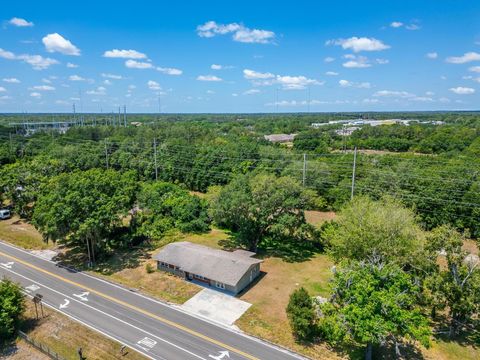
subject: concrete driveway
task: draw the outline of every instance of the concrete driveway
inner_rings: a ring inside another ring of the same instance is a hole
[[[250,303],[243,301],[231,296],[209,289],[204,289],[180,306],[183,310],[209,319],[210,320],[226,325],[231,326],[239,318],[243,315],[243,314],[251,305]]]

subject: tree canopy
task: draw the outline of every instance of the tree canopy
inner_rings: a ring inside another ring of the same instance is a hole
[[[313,207],[320,201],[312,191],[304,189],[299,183],[288,177],[278,177],[266,174],[259,174],[254,176],[238,176],[222,189],[212,200],[211,214],[213,218],[219,225],[224,226],[238,233],[238,237],[241,243],[251,250],[255,252],[265,239],[270,237],[278,241],[288,239],[309,240],[313,229],[306,222],[304,212],[306,208]]]
[[[330,301],[320,306],[319,329],[321,336],[332,342],[336,342],[366,346],[366,359],[371,359],[372,345],[379,345],[393,340],[398,354],[399,350],[398,344],[406,339],[418,340],[425,346],[429,345],[430,328],[427,317],[423,315],[422,311],[415,301],[421,290],[411,276],[396,265],[382,262],[378,257],[371,257],[363,262],[351,262],[342,266],[335,271],[333,279],[333,292]]]
[[[424,242],[424,236],[416,221],[413,211],[403,207],[399,202],[387,197],[377,201],[372,200],[366,197],[356,197],[353,201],[345,206],[340,212],[334,226],[328,227],[324,235],[329,244],[329,249],[334,258],[338,261],[344,258],[361,261],[375,255],[380,257],[385,261],[395,262],[401,266],[414,262],[416,254],[421,253]]]

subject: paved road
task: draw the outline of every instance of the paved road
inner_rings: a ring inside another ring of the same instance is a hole
[[[0,274],[20,283],[28,294],[41,294],[45,304],[121,343],[152,359],[179,360],[263,359],[282,360],[302,359],[297,355],[253,338],[195,317],[166,304],[82,272],[77,272],[57,265],[53,262],[35,256],[26,251],[0,241]]]

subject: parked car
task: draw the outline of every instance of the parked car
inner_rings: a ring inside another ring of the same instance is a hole
[[[11,216],[11,211],[7,209],[0,209],[0,220],[2,220],[9,219]]]

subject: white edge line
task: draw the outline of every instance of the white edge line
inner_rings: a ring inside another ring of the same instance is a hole
[[[126,287],[104,279],[100,277],[92,275],[82,271],[62,265],[52,260],[46,259],[38,255],[0,239],[0,243],[24,253],[63,268],[104,283],[120,289],[129,293],[134,294],[145,299],[163,306],[169,309],[180,312],[184,314],[206,322],[220,328],[231,332],[268,347],[301,360],[310,359],[307,357],[299,354],[290,349],[263,339],[244,333],[243,331],[234,329],[230,327],[194,313],[191,313],[181,308],[180,305],[168,303],[145,295],[139,292],[130,290]],[[40,250],[32,250],[35,251],[42,251]]]
[[[35,281],[29,278],[10,269],[3,268],[6,270],[29,281],[40,285],[45,288],[66,298],[70,299],[95,311],[99,312],[104,315],[108,317],[112,318],[133,328],[148,335],[156,338],[163,342],[164,342],[193,356],[203,360],[208,360],[194,353],[193,353],[188,350],[183,348],[178,345],[174,344],[169,341],[151,333],[125,321],[85,303],[78,300],[68,295],[66,295],[39,282],[40,281]]]
[[[54,306],[42,301],[42,304],[53,310],[58,312],[71,319],[89,328],[94,331],[99,333],[104,336],[118,343],[127,347],[133,351],[135,351],[143,355],[148,358],[154,360],[158,360],[148,354],[141,351],[126,343],[126,340],[121,340],[110,335],[79,319],[74,316],[67,313],[61,310]],[[28,297],[33,298],[32,294],[27,293],[23,288],[22,292]],[[161,358],[165,360],[167,359]]]

